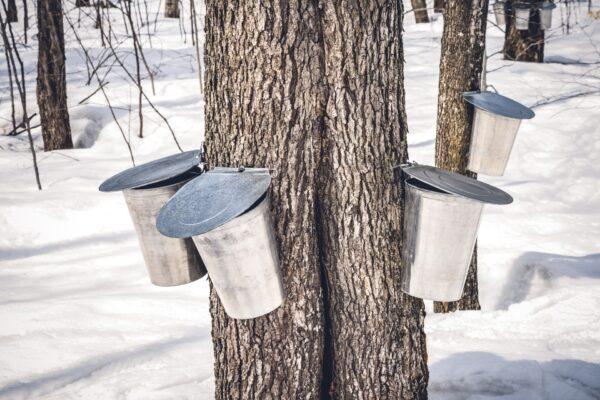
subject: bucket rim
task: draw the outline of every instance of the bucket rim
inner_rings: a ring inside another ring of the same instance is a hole
[[[502,95],[489,91],[476,91],[474,92],[464,92],[463,97],[465,101],[471,104],[478,109],[481,109],[497,115],[515,119],[532,119],[536,114],[528,107],[516,101]]]
[[[218,167],[206,172],[186,184],[163,206],[158,215],[156,225],[159,232],[166,236],[178,238],[197,236],[218,228],[249,210],[267,191],[271,182],[271,176],[268,169],[262,168],[234,168]]]
[[[556,8],[557,6],[556,4],[552,2],[542,1],[543,2],[538,2],[536,5],[538,9],[552,10]]]
[[[135,189],[165,181],[178,176],[189,171],[195,167],[200,167],[201,171],[203,167],[201,154],[201,150],[194,150],[168,156],[154,160],[150,162],[129,168],[114,175],[106,180],[99,186],[99,190],[103,192],[108,192],[121,191],[127,189]]]

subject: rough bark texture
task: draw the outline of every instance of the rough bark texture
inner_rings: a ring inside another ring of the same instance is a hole
[[[445,4],[445,0],[434,0],[434,11],[437,13],[443,13]]]
[[[165,3],[165,11],[164,16],[167,18],[179,18],[180,14],[179,5],[179,0],[166,0]]]
[[[6,19],[7,23],[18,22],[18,13],[17,9],[16,2],[15,0],[7,0],[6,7]]]
[[[504,58],[508,60],[535,62],[542,63],[544,58],[544,31],[540,29],[540,15],[539,11],[535,5],[537,2],[533,0],[512,0],[506,4],[506,20],[505,39],[503,51]],[[531,7],[529,22],[529,29],[526,31],[520,31],[516,29],[513,9],[513,5],[518,2],[525,3],[530,3]]]
[[[60,1],[48,0],[37,0],[38,36],[39,50],[38,55],[37,102],[39,108],[44,146],[44,151],[69,148],[73,147],[71,136],[67,104],[65,60],[62,5]]]
[[[471,137],[473,111],[471,106],[463,100],[462,92],[479,90],[484,59],[485,47],[485,37],[488,6],[487,0],[449,1],[445,7],[440,69],[436,140],[436,166],[448,170],[476,178],[476,175],[467,170]],[[434,307],[435,312],[445,312],[457,310],[470,310],[479,309],[477,277],[477,258],[474,252],[462,298],[459,302],[445,303],[435,302]]]
[[[429,19],[427,9],[427,5],[426,0],[411,0],[411,3],[415,17],[416,24],[417,23],[428,23]]]
[[[213,290],[211,297],[217,399],[386,399],[426,399],[427,376],[423,302],[400,293],[399,287],[401,232],[401,187],[391,167],[406,159],[406,122],[404,100],[401,31],[402,11],[400,2],[387,1],[325,2],[312,1],[264,2],[211,0],[207,2],[206,30],[206,139],[209,162],[213,165],[270,167],[275,170],[271,189],[272,211],[287,295],[285,305],[264,317],[242,321],[228,318]]]

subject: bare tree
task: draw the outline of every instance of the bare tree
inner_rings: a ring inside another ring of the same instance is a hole
[[[537,6],[538,2],[534,0],[511,0],[506,3],[506,24],[504,48],[503,49],[504,58],[508,60],[535,62],[543,63],[544,55],[544,32],[541,28],[540,21],[540,13]],[[515,14],[515,3],[529,4],[530,11],[529,15],[528,30],[518,30],[515,24],[516,17]]]
[[[411,3],[415,17],[416,24],[417,23],[427,23],[429,22],[429,18],[428,16],[426,0],[411,0]]]
[[[444,13],[444,25],[441,54],[438,102],[436,141],[436,166],[448,170],[476,178],[476,174],[467,171],[473,116],[473,110],[463,99],[462,92],[479,90],[485,57],[485,39],[488,4],[488,0],[447,1]],[[458,302],[444,303],[434,302],[434,311],[439,312],[480,309],[477,279],[477,254],[475,250],[473,256],[462,297]]]
[[[268,167],[277,171],[270,189],[272,211],[287,295],[285,304],[276,311],[252,320],[233,320],[226,315],[213,289],[211,293],[212,330],[215,356],[216,399],[426,399],[427,374],[423,301],[403,294],[400,289],[403,199],[400,177],[394,173],[393,166],[407,159],[405,97],[403,82],[402,2],[360,0],[340,6],[330,1],[255,1],[227,2],[211,0],[206,3],[206,141],[210,165]]]
[[[47,0],[37,0],[38,39],[38,64],[37,87],[37,100],[42,128],[42,134],[45,151],[69,148],[73,148],[67,103],[65,57],[63,22],[63,14],[61,1]]]
[[[180,14],[179,5],[179,0],[165,0],[165,10],[164,14],[165,18],[179,18]]]
[[[76,4],[75,2],[76,7],[89,7],[92,5],[90,0],[76,0]]]
[[[9,23],[18,22],[18,12],[15,0],[7,0],[6,21],[7,22]]]

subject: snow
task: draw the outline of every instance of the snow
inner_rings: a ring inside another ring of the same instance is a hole
[[[37,192],[25,133],[17,137],[0,137],[0,399],[212,399],[214,390],[207,280],[173,288],[156,288],[149,283],[125,204],[120,194],[98,193],[97,186],[107,177],[132,164],[120,133],[99,92],[82,105],[77,104],[98,86],[88,85],[83,54],[71,35],[67,43],[69,111],[77,149],[43,153],[39,127],[34,132],[44,190]],[[501,60],[502,32],[490,25],[488,32],[488,82],[503,94],[535,108],[536,118],[523,122],[505,176],[479,178],[511,193],[516,201],[508,206],[487,206],[479,235],[479,275],[482,310],[443,315],[429,313],[426,319],[430,373],[429,391],[431,399],[600,399],[600,185],[600,22],[587,18],[584,3],[573,5],[578,22],[568,36],[559,27],[564,8],[555,11],[544,64],[517,63]],[[150,98],[168,119],[184,149],[198,148],[203,132],[202,106],[190,37],[184,40],[177,20],[159,18],[151,49],[145,37],[145,52],[151,65],[158,67],[155,96],[145,82]],[[407,14],[404,35],[410,159],[423,163],[433,163],[437,85],[442,19],[415,26],[412,14]],[[137,116],[127,108],[136,101],[136,91],[116,66],[106,88],[120,123],[131,141],[137,164],[178,151],[167,128],[149,106],[144,108],[145,138],[137,138]],[[0,132],[10,130],[10,105],[7,99],[6,59],[0,57]],[[23,50],[31,110],[35,102],[36,41],[31,39],[32,46]],[[97,32],[85,18],[79,31],[94,60],[103,55]],[[149,1],[151,21],[159,1]],[[122,43],[120,51],[131,51],[131,43]],[[120,16],[114,20],[114,29],[122,29]],[[76,23],[76,9],[69,14]]]

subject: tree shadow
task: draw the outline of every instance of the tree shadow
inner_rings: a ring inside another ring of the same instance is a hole
[[[496,398],[515,400],[543,399],[548,400],[581,399],[600,399],[600,364],[571,359],[557,359],[546,362],[525,359],[519,360],[507,360],[495,354],[486,352],[466,352],[454,354],[433,364],[430,368],[429,400],[487,399]]]
[[[507,278],[496,306],[496,309],[507,309],[511,304],[518,303],[525,300],[531,289],[535,277],[540,278],[544,285],[550,288],[553,280],[560,277],[600,279],[600,253],[592,254],[580,257],[567,256],[549,253],[533,252],[526,252],[516,259]]]
[[[10,382],[5,386],[0,388],[0,398],[13,399],[18,396],[24,398],[31,396],[36,398],[61,389],[69,385],[88,378],[102,370],[124,363],[128,365],[143,363],[147,359],[159,355],[178,347],[202,340],[207,334],[194,334],[175,339],[162,340],[139,347],[131,351],[118,351],[90,358],[68,368],[17,381]]]
[[[20,259],[62,250],[101,243],[119,243],[125,240],[131,239],[134,237],[134,233],[130,231],[123,231],[123,232],[100,234],[79,238],[72,240],[68,240],[36,246],[26,246],[15,248],[0,248],[0,261],[4,261]]]

